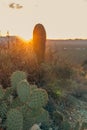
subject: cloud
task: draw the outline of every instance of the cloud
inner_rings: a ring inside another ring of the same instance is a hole
[[[23,8],[23,6],[19,4],[14,3],[10,3],[9,6],[9,8],[15,9],[19,9]]]
[[[10,8],[15,8],[15,3],[12,3],[10,4],[9,5]]]

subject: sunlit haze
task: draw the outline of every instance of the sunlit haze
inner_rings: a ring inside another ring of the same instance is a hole
[[[8,29],[10,35],[18,35],[26,39],[28,39],[32,38],[32,32],[35,25],[35,24],[40,23],[42,23],[44,26],[46,30],[47,34],[47,38],[57,38],[55,39],[62,38],[87,38],[87,1],[85,0],[0,0],[0,30],[2,35],[5,35]],[[14,8],[10,8],[9,5],[10,3],[14,3],[19,4],[24,7],[19,9]]]

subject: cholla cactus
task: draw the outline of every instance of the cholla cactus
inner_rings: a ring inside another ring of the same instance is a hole
[[[45,46],[46,38],[46,32],[44,26],[41,24],[36,24],[35,28],[34,26],[33,35],[33,48],[37,58],[37,60],[39,64],[43,62],[44,60],[45,52],[46,44]]]
[[[17,71],[13,73],[11,77],[11,81],[12,87],[8,88],[7,87],[5,91],[2,87],[0,90],[0,119],[2,120],[1,124],[0,124],[2,128],[7,128],[7,130],[29,130],[32,125],[36,123],[47,122],[49,117],[49,115],[47,111],[42,107],[45,106],[48,100],[48,96],[47,92],[43,89],[39,88],[37,88],[37,86],[29,84],[26,78],[27,78],[25,73],[20,71]]]

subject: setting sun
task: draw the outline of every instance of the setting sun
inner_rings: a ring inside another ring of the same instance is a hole
[[[0,30],[2,35],[5,35],[8,29],[11,35],[18,35],[26,39],[28,39],[32,38],[32,32],[34,25],[38,23],[42,23],[46,29],[47,34],[47,38],[86,38],[87,36],[87,31],[86,27],[87,23],[86,15],[87,9],[87,4],[86,0],[46,0],[40,1],[42,0],[0,0]]]

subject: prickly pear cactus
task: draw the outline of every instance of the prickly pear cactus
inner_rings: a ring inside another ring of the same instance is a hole
[[[11,76],[11,85],[15,90],[16,88],[18,83],[23,80],[27,78],[27,74],[25,72],[21,71],[18,71],[14,72]]]
[[[34,123],[35,125],[35,120],[36,116],[35,118],[36,114],[35,116],[33,112],[32,114],[32,110],[27,110],[23,117],[24,118],[23,127],[24,130],[29,130],[30,126],[31,128]]]
[[[10,110],[7,114],[7,130],[23,130],[23,118],[22,114],[19,110],[15,109],[10,109]]]
[[[50,122],[48,122],[49,120],[49,115],[47,111],[44,109],[42,108],[37,111],[38,114],[36,118],[36,122],[34,123],[38,123],[37,124],[41,122],[48,123]]]
[[[0,118],[1,120],[0,125],[2,128],[6,128],[6,130],[29,130],[32,125],[36,123],[47,122],[49,118],[49,115],[47,111],[43,108],[46,104],[48,100],[48,96],[47,92],[43,89],[38,88],[36,85],[30,85],[26,79],[26,73],[19,71],[17,71],[13,73],[11,77],[11,81],[12,87],[4,89],[2,88],[0,88]]]
[[[33,92],[31,94],[29,105],[30,108],[39,108],[45,106],[48,100],[48,96],[46,91],[42,89],[37,89],[33,90]]]
[[[49,116],[49,115],[47,111],[42,108],[41,109],[35,110],[36,109],[32,110],[27,110],[25,114],[24,113],[24,118],[23,129],[26,130],[30,130],[28,129],[34,125],[32,124],[36,124],[37,123],[38,124],[42,122],[43,122],[47,123],[49,119],[48,120]]]
[[[30,89],[29,84],[26,80],[22,80],[21,83],[20,81],[17,87],[17,90],[18,96],[20,99],[20,101],[24,103],[28,101],[30,96]]]

